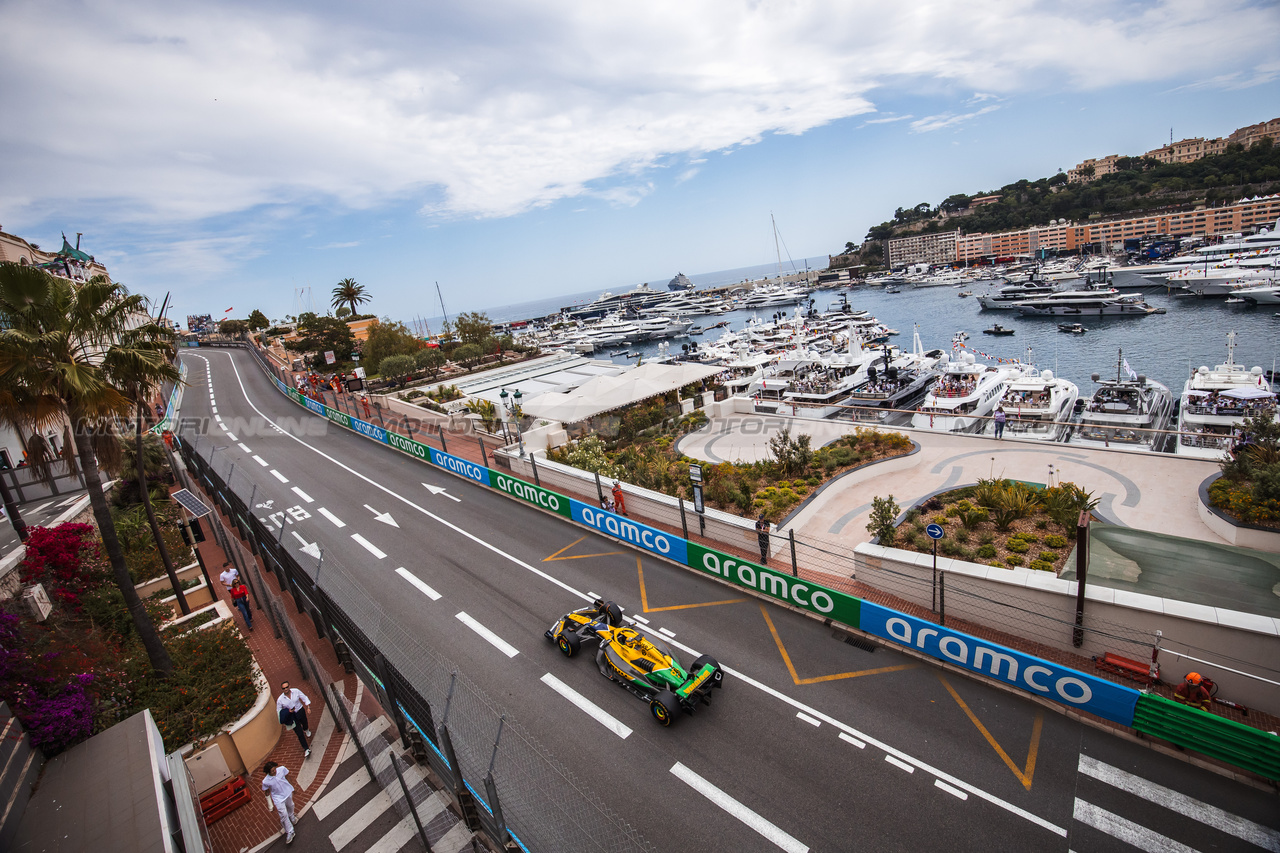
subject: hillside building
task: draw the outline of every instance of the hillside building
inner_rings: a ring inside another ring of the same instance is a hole
[[[1185,139],[1154,149],[1137,156],[1152,158],[1162,163],[1183,163],[1194,162],[1204,157],[1224,154],[1229,144],[1239,144],[1246,149],[1265,138],[1280,139],[1280,117],[1264,122],[1239,128],[1227,136],[1212,139],[1196,138]],[[1116,171],[1116,162],[1127,155],[1110,155],[1103,158],[1085,160],[1067,172],[1070,183],[1086,183]]]

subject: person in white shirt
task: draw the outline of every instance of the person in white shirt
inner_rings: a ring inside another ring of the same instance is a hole
[[[297,820],[293,798],[294,788],[286,779],[288,769],[269,760],[264,766],[264,778],[261,787],[267,797],[267,810],[276,809],[281,822],[282,830],[286,837],[286,844],[291,844],[294,839]]]
[[[239,577],[239,571],[229,562],[223,564],[223,570],[219,575],[220,580],[229,593],[231,587],[234,586]]]
[[[289,681],[281,682],[281,693],[278,697],[276,703],[278,714],[281,718],[281,723],[287,725],[290,721],[294,723],[294,730],[304,751],[304,757],[309,757],[311,753],[308,740],[311,735],[307,718],[306,708],[311,704],[309,698],[301,691],[295,688],[291,688]]]

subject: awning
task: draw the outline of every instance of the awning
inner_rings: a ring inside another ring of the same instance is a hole
[[[1259,387],[1240,387],[1221,392],[1220,396],[1246,400],[1267,398],[1275,396],[1273,392]]]
[[[533,397],[522,405],[524,415],[539,419],[552,420],[567,424],[575,423],[658,396],[715,376],[722,372],[723,367],[684,363],[672,365],[645,364],[615,376],[597,376],[569,393],[549,392]]]

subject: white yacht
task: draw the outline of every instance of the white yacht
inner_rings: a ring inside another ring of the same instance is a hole
[[[905,421],[909,415],[905,410],[913,409],[923,398],[937,375],[937,366],[945,360],[945,352],[939,348],[925,352],[917,329],[913,335],[913,352],[907,353],[895,346],[884,344],[877,351],[877,356],[862,374],[862,381],[853,386],[846,401],[846,416],[857,422],[877,422],[881,423]]]
[[[1069,441],[1080,444],[1139,450],[1161,449],[1167,442],[1167,432],[1173,409],[1173,395],[1166,386],[1133,371],[1119,350],[1115,379],[1102,380],[1097,372],[1090,377],[1099,386],[1083,409],[1079,424]]]
[[[1246,368],[1234,362],[1236,332],[1227,334],[1227,361],[1211,370],[1206,366],[1201,366],[1188,378],[1181,396],[1179,433],[1176,454],[1222,461],[1245,417],[1268,413],[1274,417],[1276,410],[1276,394],[1271,391],[1261,367]]]
[[[1054,292],[1054,285],[1044,282],[1030,281],[1022,283],[1006,285],[993,293],[985,293],[975,298],[983,309],[993,310],[998,309],[1014,309],[1019,302],[1034,298],[1044,297]]]
[[[843,402],[874,356],[858,353],[856,358],[833,360],[802,350],[794,350],[783,354],[774,367],[766,369],[765,375],[750,384],[748,392],[757,413],[786,415],[818,419],[832,417],[841,410]]]
[[[947,432],[975,432],[982,429],[986,419],[993,412],[998,401],[1007,388],[1014,371],[1009,366],[995,366],[979,363],[971,352],[953,352],[951,359],[943,366],[926,395],[920,408],[912,417],[911,425],[916,428]]]
[[[1280,281],[1280,252],[1247,258],[1233,258],[1211,265],[1196,265],[1171,274],[1167,279],[1168,286],[1180,288],[1197,297],[1205,298],[1236,295],[1235,290],[1254,285],[1266,285]]]
[[[1235,290],[1230,295],[1242,299],[1253,304],[1280,304],[1280,281],[1273,281],[1266,284],[1258,284]]]
[[[1163,309],[1157,309],[1142,301],[1138,295],[1121,296],[1112,287],[1104,290],[1088,291],[1062,291],[1040,298],[1021,301],[1016,307],[1021,316],[1144,316],[1155,313],[1163,313]]]
[[[1055,376],[1051,370],[1039,370],[1029,363],[1018,366],[996,407],[1004,410],[1006,417],[1005,435],[1010,437],[1054,441],[1064,441],[1071,428],[1070,420],[1079,394],[1078,386],[1071,381]],[[994,436],[994,421],[987,421],[982,433]]]

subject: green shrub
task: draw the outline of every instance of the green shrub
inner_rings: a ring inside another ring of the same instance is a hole
[[[1021,533],[1015,534],[1015,537],[1029,544],[1033,544],[1039,541],[1039,538],[1034,534],[1027,532],[1023,532]]]
[[[970,533],[963,528],[954,532],[954,539],[958,542],[964,544],[968,543],[970,539]]]
[[[1053,561],[1035,560],[1027,567],[1036,571],[1054,571],[1054,565]]]
[[[962,512],[958,504],[953,504],[948,506],[944,513],[946,517],[951,518],[957,517]]]
[[[1018,554],[1022,554],[1028,552],[1030,547],[1027,543],[1020,539],[1014,538],[1010,538],[1007,543],[1006,546],[1008,550]]]
[[[921,511],[917,508],[913,508],[908,510],[904,518],[904,523],[913,525],[920,519]]]
[[[1067,543],[1066,537],[1056,534],[1050,534],[1045,537],[1044,541],[1044,545],[1049,548],[1059,548],[1064,547]]]
[[[984,508],[978,508],[970,506],[968,510],[962,510],[959,514],[960,521],[965,528],[972,530],[989,519],[989,512]]]
[[[990,545],[994,543],[995,539],[994,534],[990,533],[983,533],[980,537],[980,544],[985,545]]]
[[[962,549],[960,545],[953,539],[942,539],[939,544],[939,549],[942,554],[946,556],[953,557],[957,556]]]
[[[995,546],[991,544],[982,544],[977,550],[977,556],[983,559],[992,559],[996,557],[997,552]]]
[[[874,497],[867,530],[879,539],[879,543],[889,547],[893,546],[897,531],[895,523],[901,510],[891,494],[886,497]]]
[[[1044,519],[1038,519],[1035,523],[1037,529],[1042,530],[1047,529],[1048,521]]]
[[[1011,555],[1005,559],[1006,565],[1010,567],[1020,567],[1023,563],[1023,557],[1016,555]]]
[[[1050,551],[1041,551],[1036,558],[1039,561],[1046,561],[1052,564],[1057,562],[1059,556],[1057,553]]]

